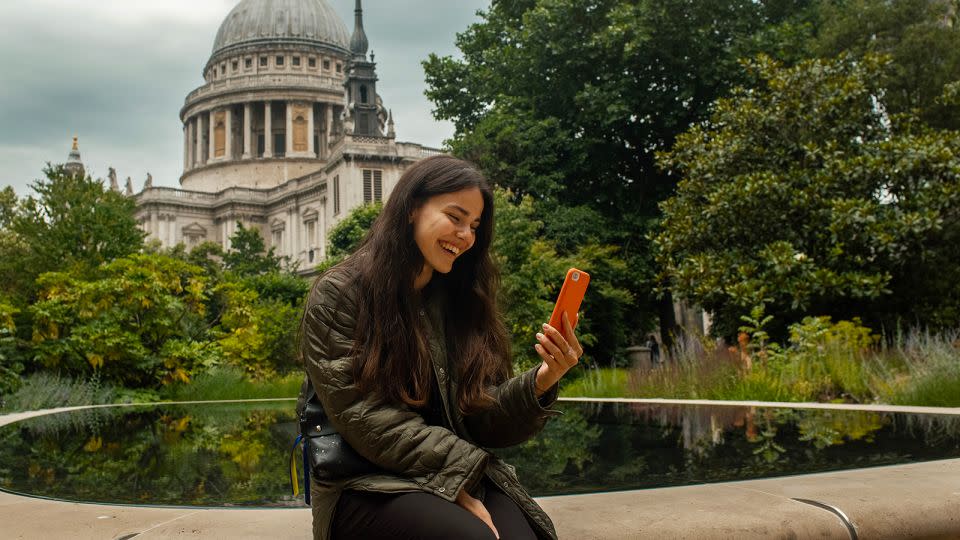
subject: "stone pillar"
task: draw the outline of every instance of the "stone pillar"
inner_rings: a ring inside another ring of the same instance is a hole
[[[318,219],[318,229],[317,233],[319,236],[319,260],[323,261],[326,257],[327,216],[327,197],[322,197],[320,203],[320,209]],[[314,260],[318,260],[316,256]]]
[[[171,214],[167,214],[168,224],[168,242],[167,246],[172,247],[177,244],[176,237],[176,220],[175,215]]]
[[[290,156],[293,152],[293,118],[292,103],[287,100],[285,109],[286,111],[285,134],[285,155]]]
[[[194,118],[194,127],[196,142],[195,149],[194,162],[195,166],[199,166],[204,163],[203,158],[202,131],[202,116],[198,114]]]
[[[333,134],[333,119],[334,109],[332,104],[328,103],[324,110],[324,120],[327,124],[327,131],[323,135],[323,158],[330,159],[330,138]]]
[[[244,104],[243,136],[243,150],[242,159],[250,159],[252,156],[251,148],[252,128],[252,107],[249,102]]]
[[[183,126],[183,138],[184,142],[183,153],[183,170],[186,171],[189,169],[189,124],[185,123]]]
[[[315,106],[312,102],[308,104],[307,130],[308,134],[307,141],[307,150],[310,158],[317,158],[316,152],[317,150],[314,143],[315,139],[315,129],[314,112]]]
[[[263,158],[269,158],[273,157],[273,145],[272,122],[272,115],[271,102],[267,100],[264,105],[264,134],[265,140],[264,153]]]
[[[327,142],[328,132],[327,116],[328,112],[329,104],[324,103],[320,109],[320,119],[319,117],[321,133],[320,131],[319,141],[320,147],[318,150],[320,159],[326,159],[328,156]]]
[[[294,208],[293,213],[293,218],[292,222],[293,228],[293,239],[294,249],[291,255],[294,261],[299,261],[301,250],[305,248],[301,229],[304,227],[301,219],[299,206]]]
[[[220,225],[221,231],[221,244],[222,248],[226,251],[229,247],[229,236],[227,233],[227,226],[228,220],[223,220]]]
[[[225,110],[225,141],[224,160],[233,160],[233,145],[232,126],[233,112],[232,107],[227,107]]]
[[[215,112],[212,110],[207,113],[208,123],[208,152],[207,161],[211,162],[215,160]]]

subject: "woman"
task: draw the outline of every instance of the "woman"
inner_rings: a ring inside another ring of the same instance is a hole
[[[534,347],[544,362],[539,367],[512,378],[508,336],[496,306],[498,275],[489,252],[494,223],[492,191],[482,175],[469,163],[447,156],[436,156],[414,163],[400,178],[382,212],[356,253],[318,278],[309,294],[303,321],[301,349],[308,377],[333,427],[356,452],[373,464],[373,471],[334,481],[314,479],[311,489],[315,539],[406,538],[557,538],[551,521],[520,485],[513,469],[485,449],[516,445],[537,433],[554,412],[545,408],[556,400],[558,380],[575,364],[583,351],[565,318],[565,336],[545,323]]]

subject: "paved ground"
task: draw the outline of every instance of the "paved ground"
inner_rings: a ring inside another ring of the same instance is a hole
[[[631,538],[680,539],[828,539],[960,538],[960,458],[926,463],[730,483],[596,494],[542,498],[538,500],[555,521],[561,538],[589,540]],[[220,539],[307,539],[310,535],[310,512],[305,509],[180,509],[80,504],[23,497],[0,492],[0,538],[143,539],[174,538]],[[0,416],[1,425],[45,412]],[[958,409],[937,412],[960,415]]]

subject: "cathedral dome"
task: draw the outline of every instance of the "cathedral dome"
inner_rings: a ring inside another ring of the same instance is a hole
[[[344,23],[326,0],[242,0],[228,15],[220,27],[213,46],[213,56],[245,45],[281,43],[321,44],[349,51],[350,36]]]

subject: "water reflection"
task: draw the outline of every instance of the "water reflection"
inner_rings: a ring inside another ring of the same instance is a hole
[[[595,403],[566,408],[566,414],[551,421],[540,438],[502,453],[504,458],[516,464],[522,479],[537,495],[562,494],[656,487],[768,477],[902,463],[960,456],[960,419],[952,416],[895,414],[838,410],[808,410],[744,407],[725,407],[608,403]],[[549,451],[551,441],[567,440],[565,452]]]
[[[562,403],[564,414],[551,420],[541,435],[522,445],[496,452],[517,467],[519,476],[535,495],[579,493],[746,479],[911,462],[960,456],[960,417],[838,411],[604,403]],[[71,500],[123,503],[213,506],[297,506],[303,503],[290,495],[287,453],[296,430],[291,401],[271,403],[198,405],[95,409],[35,418],[0,428],[0,489]]]

